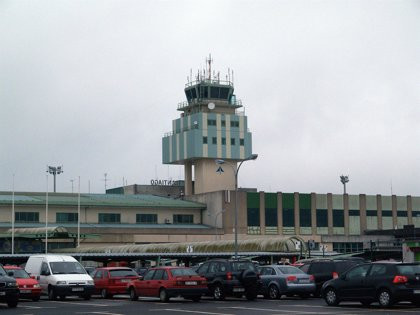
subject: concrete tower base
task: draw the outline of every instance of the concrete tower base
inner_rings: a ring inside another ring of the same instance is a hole
[[[216,164],[214,159],[202,159],[195,161],[194,170],[195,181],[194,186],[194,194],[197,194],[215,191],[224,190],[235,190],[235,176],[234,169],[235,171],[238,163],[231,161],[227,161],[221,165]],[[220,166],[223,172],[217,172]]]

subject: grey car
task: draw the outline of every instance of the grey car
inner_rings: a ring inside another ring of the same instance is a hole
[[[313,276],[307,274],[301,270],[295,267],[286,265],[269,265],[260,267],[260,274],[262,285],[259,293],[263,295],[266,298],[277,299],[284,295],[290,296],[294,295],[298,295],[304,298],[309,297],[309,295],[315,292],[316,288]]]

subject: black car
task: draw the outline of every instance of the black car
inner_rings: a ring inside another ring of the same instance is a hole
[[[357,265],[364,262],[364,260],[356,259],[346,259],[338,260],[322,259],[310,261],[299,267],[302,271],[310,275],[314,275],[314,280],[316,285],[315,296],[320,296],[321,289],[323,284],[327,281],[331,279],[338,278],[340,274]]]
[[[217,259],[204,262],[198,269],[197,273],[207,279],[209,290],[214,298],[217,300],[224,300],[226,296],[242,297],[244,294],[248,300],[254,300],[257,296],[261,281],[255,265],[251,261],[245,260],[235,260]]]
[[[323,285],[321,293],[327,304],[333,306],[337,305],[342,301],[359,301],[366,306],[374,302],[379,302],[380,306],[385,307],[391,306],[395,303],[402,301],[409,301],[420,307],[420,264],[416,263],[400,263],[380,262],[359,265],[342,274],[339,278],[328,281]]]
[[[7,276],[6,272],[0,264],[0,302],[6,302],[9,307],[16,307],[18,303],[19,299],[19,289],[16,281],[14,278]]]

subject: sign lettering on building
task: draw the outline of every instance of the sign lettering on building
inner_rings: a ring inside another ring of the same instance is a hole
[[[154,180],[152,179],[150,182],[152,186],[182,186],[182,181],[170,180],[162,180],[158,179]]]

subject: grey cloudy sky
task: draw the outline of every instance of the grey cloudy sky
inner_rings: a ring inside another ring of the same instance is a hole
[[[235,71],[235,92],[244,103],[253,137],[253,151],[259,154],[258,161],[244,163],[240,175],[240,185],[267,191],[337,193],[343,191],[338,177],[343,173],[350,175],[348,193],[391,194],[391,180],[394,194],[420,195],[420,1],[266,1],[102,1],[16,1],[0,0],[0,190],[11,190],[14,173],[16,191],[46,191],[45,165],[63,165],[65,172],[57,178],[58,191],[71,192],[71,180],[81,176],[81,191],[87,193],[89,180],[92,192],[104,192],[103,174],[108,172],[108,187],[121,186],[124,177],[129,184],[146,184],[152,179],[184,178],[182,167],[162,165],[161,160],[161,136],[171,130],[171,120],[180,116],[176,109],[177,103],[184,100],[183,88],[190,70],[204,67],[205,56],[212,53],[215,68],[225,73],[229,67]]]

